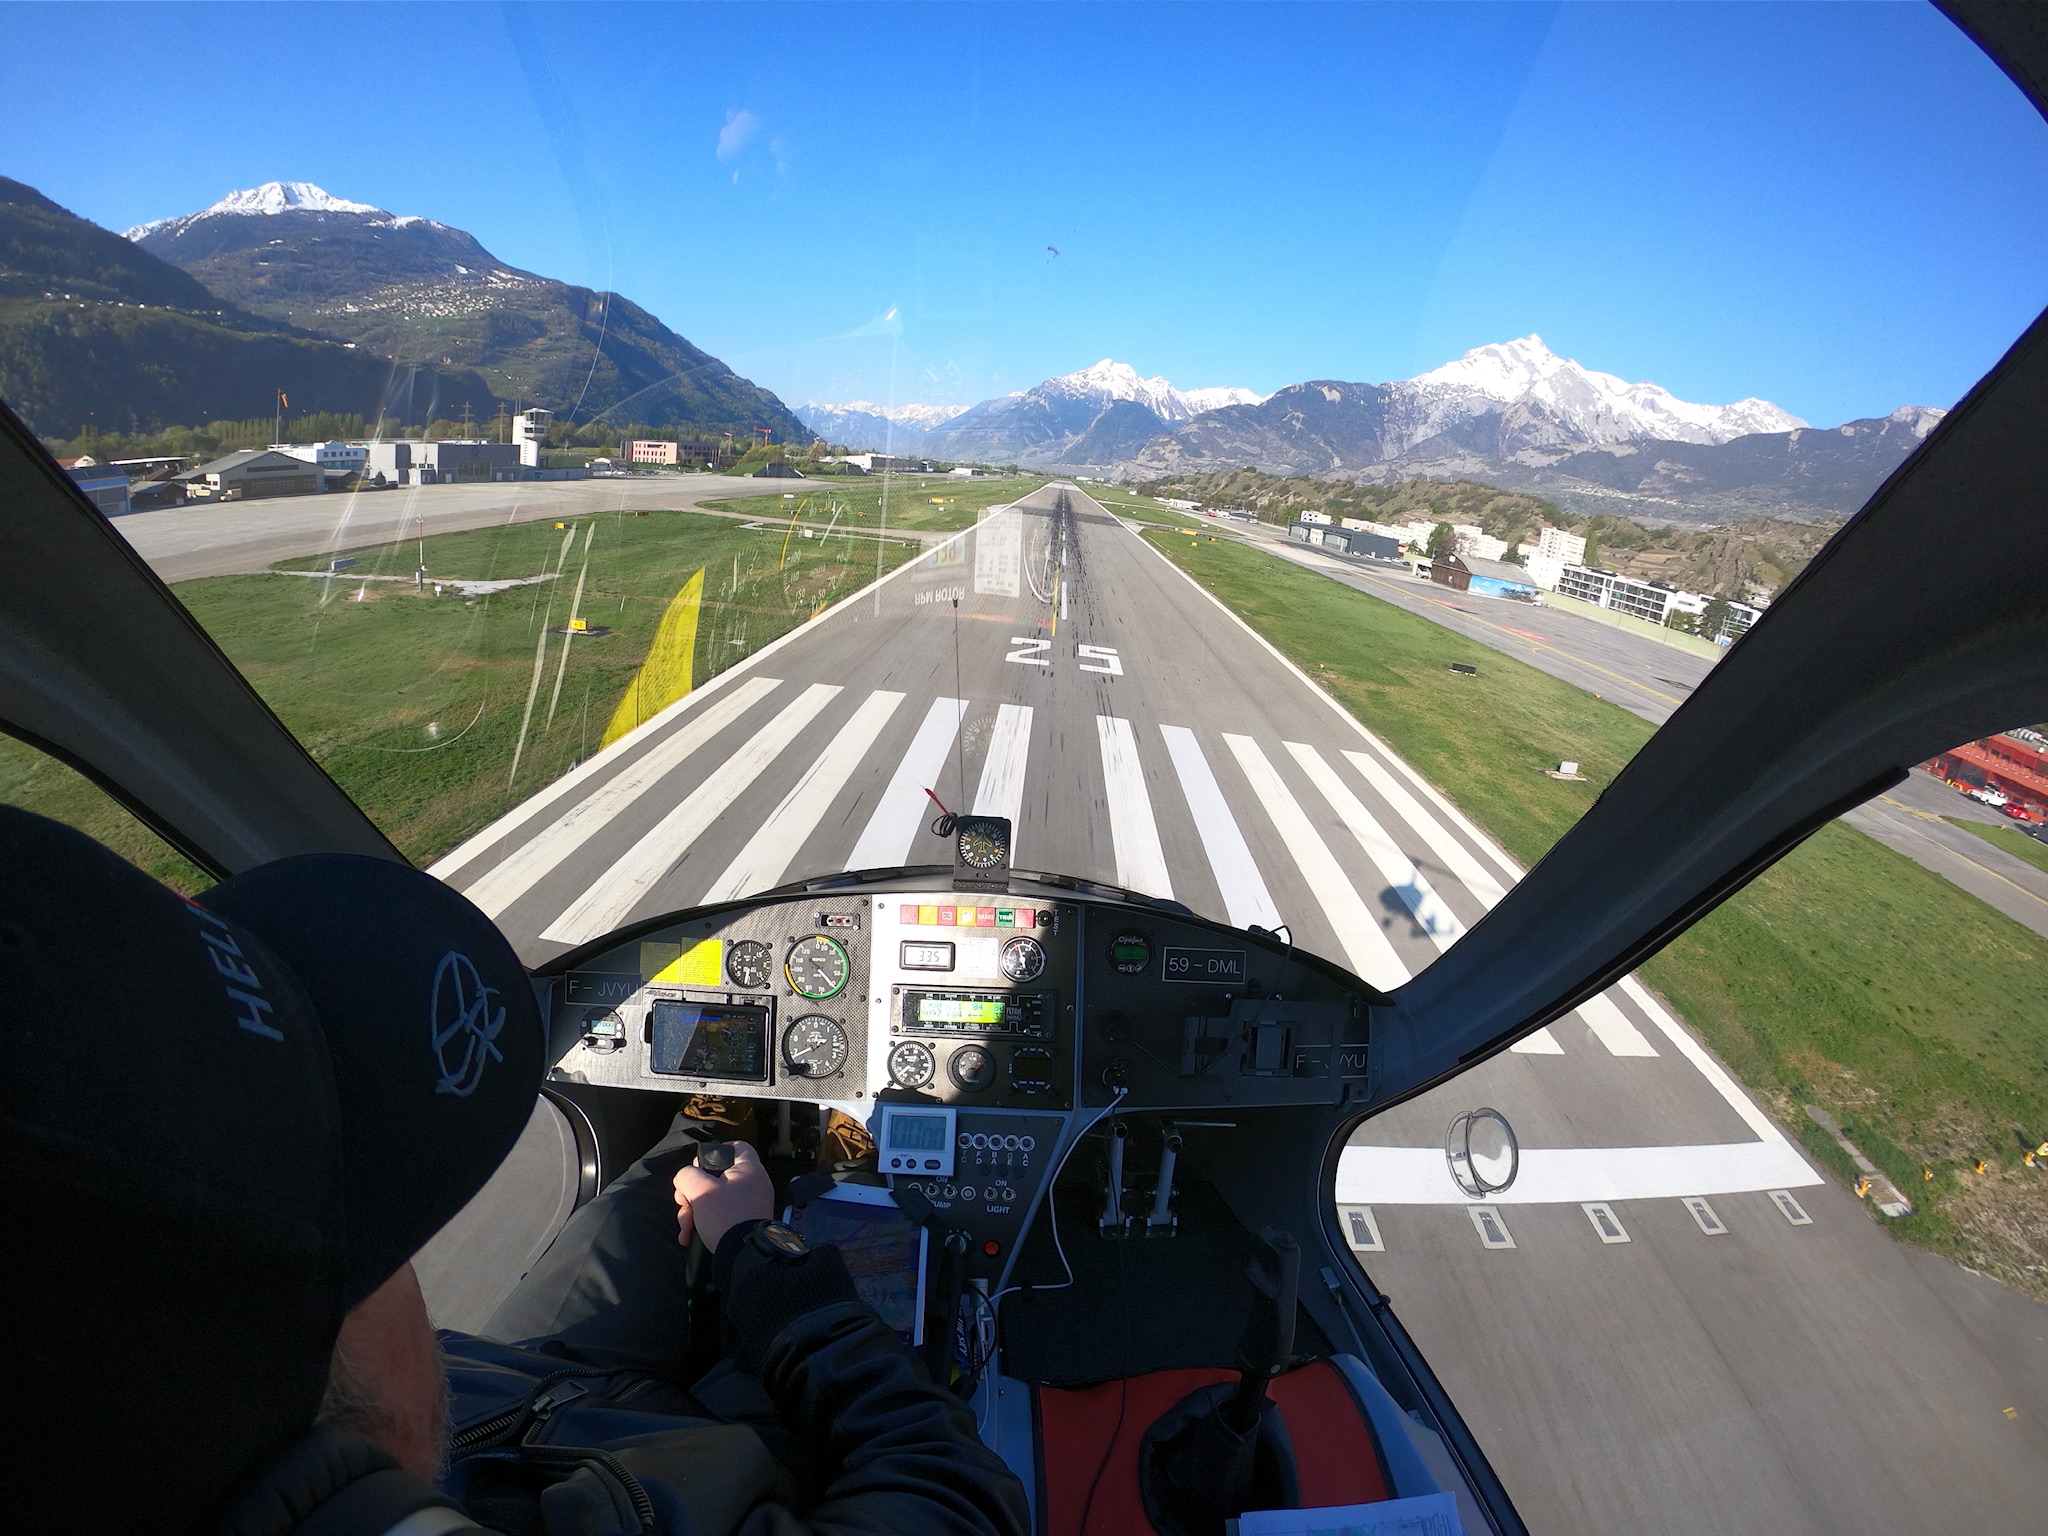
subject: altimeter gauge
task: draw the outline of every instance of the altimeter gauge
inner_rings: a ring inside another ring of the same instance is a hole
[[[794,1075],[810,1079],[819,1079],[835,1075],[845,1066],[850,1046],[845,1030],[837,1020],[820,1015],[811,1015],[796,1019],[784,1034],[782,1048],[785,1064]]]

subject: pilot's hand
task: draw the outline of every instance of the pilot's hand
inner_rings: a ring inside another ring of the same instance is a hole
[[[745,1221],[770,1218],[773,1214],[773,1187],[770,1175],[751,1144],[736,1141],[733,1164],[721,1174],[711,1174],[691,1163],[676,1173],[673,1185],[678,1210],[679,1242],[686,1246],[698,1234],[714,1253],[727,1230]]]

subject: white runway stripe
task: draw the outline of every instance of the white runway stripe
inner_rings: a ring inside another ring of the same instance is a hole
[[[699,784],[695,791],[675,807],[543,933],[544,938],[576,945],[617,928],[702,835],[842,690],[838,685],[813,684]]]
[[[899,692],[876,691],[860,706],[702,899],[706,904],[740,898],[781,884],[790,863],[816,828],[905,696]]]
[[[1256,925],[1271,930],[1282,926],[1280,914],[1192,731],[1185,727],[1164,725],[1160,728],[1233,926],[1243,928]]]
[[[1385,880],[1440,951],[1449,948],[1466,930],[1412,861],[1312,746],[1288,741],[1287,749],[1346,825]]]
[[[1414,798],[1386,767],[1370,754],[1347,749],[1343,754],[1375,790],[1424,841],[1443,864],[1488,910],[1506,895],[1503,887],[1472,853]]]
[[[1659,1054],[1655,1048],[1609,997],[1604,993],[1588,999],[1575,1011],[1612,1055],[1628,1057],[1654,1057]]]
[[[1447,822],[1463,830],[1490,861],[1506,873],[1510,883],[1519,880],[1523,872],[1485,833],[1472,822],[1434,786],[1377,736],[1360,725],[1358,729],[1424,797],[1434,804]]]
[[[1398,783],[1385,767],[1367,754],[1348,750],[1345,754],[1373,786],[1489,909],[1506,894],[1463,846]],[[1586,1001],[1576,1012],[1610,1054],[1625,1057],[1656,1057],[1660,1053],[1604,993]],[[1547,1026],[1509,1048],[1521,1054],[1562,1055],[1563,1047]],[[1310,766],[1307,758],[1322,762],[1313,749],[1289,742],[1289,748],[1328,796],[1330,789]],[[1412,901],[1411,910],[1442,947],[1449,947]],[[1387,864],[1379,864],[1405,902],[1410,897]],[[1375,828],[1379,827],[1338,781],[1337,788]],[[1415,876],[1419,891],[1435,895],[1418,871]],[[1350,815],[1334,795],[1331,803],[1350,824]],[[1451,937],[1463,933],[1462,925],[1457,926]],[[1333,782],[1336,776],[1323,768]]]
[[[1021,816],[1033,713],[1030,706],[1002,704],[997,711],[972,810],[973,814],[1006,817],[1012,824],[1012,864],[1017,863],[1017,824]]]
[[[927,787],[935,788],[967,705],[965,700],[941,697],[933,702],[848,860],[847,869],[893,868],[906,864],[917,834],[929,816],[938,814],[925,793]]]
[[[1223,739],[1232,751],[1345,949],[1352,970],[1379,989],[1389,992],[1409,979],[1408,971],[1370,911],[1345,876],[1339,864],[1257,744],[1246,736],[1226,734]]]
[[[1173,891],[1143,775],[1132,726],[1123,718],[1097,715],[1098,734],[1117,869],[1117,883],[1129,890],[1171,899]]]
[[[499,916],[631,806],[685,760],[779,686],[780,679],[754,676],[692,716],[645,754],[574,805],[465,890],[464,894],[490,917]]]

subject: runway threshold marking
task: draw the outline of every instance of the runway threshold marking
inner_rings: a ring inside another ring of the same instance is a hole
[[[907,863],[927,807],[926,788],[937,784],[968,704],[966,700],[941,696],[933,701],[848,859],[848,870],[898,867]]]
[[[719,698],[727,688],[753,680],[753,669],[787,647],[800,643],[821,625],[830,624],[853,606],[872,598],[877,616],[881,613],[880,589],[907,573],[925,565],[925,560],[907,560],[751,653],[489,824],[428,868],[428,873],[445,882],[510,836],[534,824],[540,814],[578,792],[597,776],[611,771],[620,757],[639,750],[647,741],[672,727],[677,719],[706,706],[706,700]],[[935,541],[925,551],[927,558],[973,533],[972,526]],[[741,517],[745,514],[719,513],[723,516]]]
[[[1401,785],[1387,767],[1367,753],[1346,749],[1343,754],[1369,784],[1420,837],[1478,901],[1488,910],[1504,898],[1506,888]]]
[[[1347,827],[1389,887],[1440,951],[1449,949],[1466,931],[1463,925],[1408,856],[1310,744],[1287,742],[1284,746]]]
[[[673,808],[541,935],[554,941],[577,945],[617,928],[687,852],[695,842],[810,725],[817,715],[842,691],[840,685],[812,684],[698,785],[693,792]]]
[[[1097,714],[1098,740],[1119,885],[1145,894],[1172,898],[1172,886],[1145,782],[1133,730],[1128,719]]]
[[[1181,726],[1161,725],[1161,731],[1209,863],[1233,926],[1277,929],[1284,923],[1254,858],[1192,730]]]
[[[815,829],[905,697],[903,693],[879,690],[870,694],[701,899],[700,905],[732,900],[780,885],[791,861]]]
[[[972,814],[1005,817],[1012,825],[1012,862],[1017,860],[1016,836],[1023,802],[1033,711],[1030,706],[1004,703],[997,710],[982,767]]]
[[[1352,970],[1382,991],[1391,991],[1409,979],[1409,971],[1314,826],[1255,741],[1245,736],[1225,733],[1224,738],[1344,948]]]
[[[498,917],[664,779],[686,759],[732,725],[781,684],[779,679],[758,676],[749,678],[685,721],[638,759],[576,803],[467,888],[463,894],[489,916]]]

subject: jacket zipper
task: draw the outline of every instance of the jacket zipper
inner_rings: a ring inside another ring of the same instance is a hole
[[[506,1436],[529,1416],[537,1414],[543,1420],[570,1397],[556,1397],[554,1388],[576,1378],[587,1378],[611,1374],[600,1370],[571,1368],[552,1373],[538,1381],[527,1398],[491,1417],[469,1426],[451,1436],[449,1447],[451,1456],[461,1454]],[[577,1396],[588,1389],[578,1388]]]

